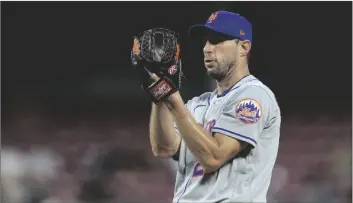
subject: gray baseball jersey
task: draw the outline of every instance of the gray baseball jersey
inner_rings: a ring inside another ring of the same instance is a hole
[[[232,87],[227,90],[220,96],[217,95],[217,91],[205,93],[188,101],[186,106],[193,115],[197,122],[210,132],[210,136],[217,132],[238,140],[246,142],[249,144],[247,148],[224,164],[222,167],[215,172],[209,174],[205,174],[200,164],[192,153],[188,148],[183,139],[178,152],[178,158],[174,158],[178,162],[178,166],[173,203],[196,202],[266,202],[266,197],[270,182],[278,150],[281,120],[280,110],[275,97],[271,90],[252,75],[245,77]],[[175,124],[175,128],[178,134],[180,133]]]

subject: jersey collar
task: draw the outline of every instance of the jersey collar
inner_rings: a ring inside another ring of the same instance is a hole
[[[248,75],[239,80],[239,81],[229,88],[225,90],[222,94],[217,97],[221,98],[219,97],[224,97],[226,95],[230,92],[238,88],[244,84],[248,82],[253,80],[257,80],[257,78],[250,74],[251,75]],[[210,104],[210,99],[217,95],[218,94],[217,89],[215,89],[212,94],[208,97],[208,104]]]

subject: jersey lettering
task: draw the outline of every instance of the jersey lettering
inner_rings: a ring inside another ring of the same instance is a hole
[[[193,174],[192,178],[193,177],[195,177],[202,176],[204,173],[204,171],[200,163],[198,162],[197,161],[194,167]]]
[[[215,126],[216,122],[216,120],[212,119],[214,120],[209,121],[206,125],[206,130],[211,133],[214,126]]]

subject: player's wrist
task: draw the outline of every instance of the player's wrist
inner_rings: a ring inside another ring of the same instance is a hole
[[[165,102],[169,104],[170,107],[174,109],[180,108],[181,105],[184,106],[184,103],[180,94],[179,91],[176,91],[166,98]]]
[[[180,119],[189,118],[190,116],[188,109],[186,108],[182,98],[179,92],[179,90],[168,97],[166,101],[165,101],[169,109],[175,118]]]

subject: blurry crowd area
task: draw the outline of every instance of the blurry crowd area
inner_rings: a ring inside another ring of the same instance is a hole
[[[171,202],[173,195],[176,168],[174,160],[155,158],[150,149],[148,133],[148,112],[140,113],[135,113],[96,118],[80,117],[71,117],[53,118],[32,114],[24,116],[8,118],[2,125],[1,174],[2,202],[9,203],[62,202],[139,202],[143,203],[156,202]],[[268,202],[335,202],[340,203],[351,202],[351,165],[351,138],[352,130],[350,117],[335,119],[323,114],[309,118],[298,115],[285,116],[283,120],[278,158],[273,173],[272,181],[268,196]]]

